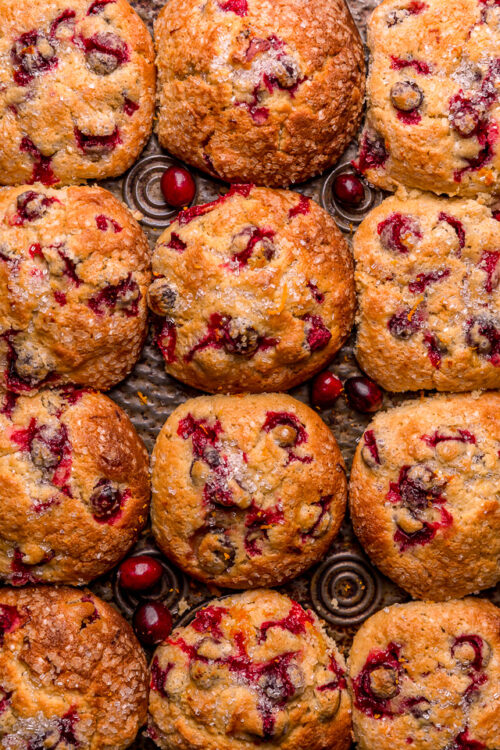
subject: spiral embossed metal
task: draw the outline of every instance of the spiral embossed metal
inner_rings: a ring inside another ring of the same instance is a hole
[[[140,211],[143,216],[141,223],[151,228],[161,230],[168,226],[180,210],[173,208],[166,203],[161,190],[160,183],[162,175],[168,167],[181,164],[167,155],[158,153],[149,155],[139,160],[126,176],[123,186],[123,196],[126,203],[131,209]],[[196,194],[193,201],[196,202]]]
[[[341,552],[327,559],[316,571],[311,580],[311,596],[315,609],[320,616],[332,624],[346,626],[360,624],[379,607],[381,595],[380,585],[374,573],[362,558],[350,552]]]
[[[373,208],[381,203],[383,199],[383,195],[381,191],[372,187],[365,181],[361,179],[364,189],[364,198],[360,204],[356,206],[350,206],[338,200],[334,193],[333,186],[337,176],[345,174],[355,174],[355,170],[351,167],[350,162],[344,162],[336,167],[326,178],[321,189],[321,204],[324,209],[334,216],[336,222],[341,229],[347,232],[354,230],[363,220]]]
[[[115,600],[125,614],[131,617],[137,607],[141,602],[153,600],[162,602],[169,609],[187,595],[187,583],[184,575],[160,554],[158,549],[152,546],[148,546],[143,549],[135,551],[133,556],[142,555],[148,555],[153,557],[161,563],[164,573],[158,585],[149,590],[138,592],[129,591],[120,586],[117,573],[113,578],[113,592]]]

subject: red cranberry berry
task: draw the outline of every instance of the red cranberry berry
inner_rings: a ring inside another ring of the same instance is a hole
[[[173,207],[180,208],[191,203],[194,198],[196,190],[195,182],[191,174],[185,168],[174,166],[170,166],[164,173],[161,179],[161,189],[167,203]]]
[[[122,562],[118,570],[118,577],[121,586],[132,591],[141,591],[149,589],[156,585],[160,580],[163,574],[163,568],[160,562],[156,559],[148,555],[139,555],[127,559]]]
[[[378,385],[373,381],[366,377],[356,376],[358,377],[352,377],[345,381],[344,387],[348,402],[355,409],[360,412],[369,413],[375,412],[382,406],[383,396],[382,392]]]
[[[329,371],[324,371],[316,376],[312,382],[311,393],[311,401],[314,406],[321,408],[329,408],[333,406],[343,390],[342,382],[338,377]]]
[[[170,635],[172,628],[172,617],[170,611],[160,602],[151,601],[141,604],[136,610],[133,617],[133,623],[134,629],[139,639],[145,644],[149,646],[153,646],[162,642]]]
[[[354,175],[350,173],[345,173],[337,176],[334,181],[333,190],[335,196],[340,202],[351,205],[357,206],[364,200],[365,193],[364,187],[361,181]]]

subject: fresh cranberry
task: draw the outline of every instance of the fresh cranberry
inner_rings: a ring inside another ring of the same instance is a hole
[[[377,411],[382,406],[383,396],[382,392],[378,385],[373,381],[366,377],[356,376],[358,377],[352,377],[345,381],[344,386],[345,391],[349,404],[358,411],[365,413],[371,413]]]
[[[133,617],[133,623],[134,629],[139,639],[145,644],[149,646],[154,646],[164,641],[171,634],[173,622],[171,612],[160,602],[151,601],[141,604],[136,610]]]
[[[131,557],[122,562],[118,570],[118,577],[121,586],[132,591],[141,591],[149,589],[156,585],[160,580],[163,574],[163,568],[160,562],[153,557],[146,555],[140,555]]]
[[[311,393],[311,401],[314,406],[324,409],[333,407],[336,401],[342,392],[343,388],[341,380],[335,375],[329,371],[324,371],[316,376],[312,382]]]
[[[188,205],[193,201],[195,195],[196,189],[195,181],[189,171],[181,167],[175,166],[170,166],[163,174],[161,180],[161,189],[167,203],[172,206],[178,208]]]
[[[365,191],[362,183],[355,175],[348,173],[338,175],[335,179],[333,187],[333,191],[336,198],[343,203],[358,206],[363,200],[365,195]]]

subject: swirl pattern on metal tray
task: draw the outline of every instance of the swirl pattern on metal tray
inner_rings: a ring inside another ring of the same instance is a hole
[[[136,549],[131,557],[139,555],[148,555],[157,559],[164,569],[164,573],[159,583],[152,589],[142,592],[134,592],[126,590],[119,585],[118,576],[116,571],[113,578],[113,592],[115,600],[126,615],[131,617],[139,604],[143,601],[155,600],[160,601],[169,609],[175,606],[177,602],[187,595],[187,584],[184,574],[167,561],[154,546],[148,546],[140,550]]]
[[[332,215],[341,230],[348,232],[354,229],[359,225],[372,209],[381,203],[383,199],[383,195],[381,191],[374,188],[356,174],[350,163],[345,161],[336,167],[325,179],[321,188],[321,206]],[[333,189],[334,182],[337,176],[343,174],[355,174],[361,181],[363,185],[365,194],[362,202],[357,206],[348,206],[338,200],[335,196]]]
[[[161,178],[166,169],[171,166],[180,166],[180,162],[164,154],[154,153],[139,160],[128,173],[123,183],[123,199],[132,210],[139,210],[143,216],[141,223],[153,229],[161,230],[168,226],[180,210],[173,208],[166,203],[161,191]],[[196,193],[193,202],[196,202]]]
[[[360,624],[379,607],[381,595],[380,584],[374,573],[361,557],[350,552],[341,552],[330,557],[316,570],[311,581],[311,597],[314,607],[319,615],[333,625],[347,626]]]

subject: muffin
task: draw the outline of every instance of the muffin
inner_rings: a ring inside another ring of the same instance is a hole
[[[323,368],[334,356],[350,332],[354,317],[355,301],[352,257],[346,242],[331,217],[313,201],[297,193],[238,185],[216,201],[183,210],[160,237],[153,255],[153,272],[155,279],[149,290],[149,305],[156,317],[156,339],[164,357],[167,372],[187,384],[211,392],[272,391],[290,389]]]
[[[144,24],[126,0],[31,0],[27,4],[15,0],[2,0],[0,7],[1,40],[0,45],[0,184],[8,185],[40,182],[47,186],[80,182],[90,178],[102,179],[119,175],[134,163],[148,139],[152,128],[155,94],[154,50],[151,38]]]
[[[500,8],[495,0],[459,0],[453,3],[446,0],[384,0],[374,11],[369,22],[368,35],[371,63],[367,89],[368,111],[356,166],[374,185],[392,191],[399,185],[464,197],[500,195],[500,152],[498,146],[500,115],[498,88],[500,77],[499,47],[500,43]]]
[[[0,189],[0,387],[19,393],[31,391],[47,384],[71,383],[107,389],[119,382],[131,370],[139,355],[147,332],[146,292],[150,279],[150,253],[147,239],[127,208],[107,191],[96,187],[73,187],[55,190],[39,185]]]
[[[400,191],[395,197],[388,198],[363,221],[354,238],[358,303],[356,356],[363,370],[389,391],[435,389],[442,391],[465,391],[500,387],[500,225],[497,214],[473,200],[436,198],[431,195]]]
[[[165,554],[194,578],[232,588],[246,588],[262,585],[275,585],[295,577],[323,557],[342,522],[346,501],[346,480],[344,463],[335,439],[320,417],[308,407],[287,395],[263,394],[240,396],[205,396],[189,400],[175,410],[160,431],[153,454],[153,473],[152,528],[158,544]]]
[[[154,655],[150,670],[149,735],[162,750],[190,750],[195,747],[210,750],[244,750],[254,748],[293,750],[306,747],[310,750],[347,750],[350,746],[350,702],[346,688],[344,659],[314,613],[275,591],[257,590],[217,600],[200,610],[188,626],[176,629]]]
[[[0,588],[0,747],[6,750],[38,750],[78,748],[82,750],[125,750],[133,741],[147,714],[147,669],[144,655],[129,625],[114,608],[88,591],[64,588],[38,586],[19,590]]]
[[[344,0],[274,0],[209,0],[202,5],[196,0],[170,0],[161,13],[155,27],[159,76],[159,113],[158,134],[162,146],[176,156],[211,175],[232,182],[252,182],[277,188],[305,180],[335,163],[356,133],[360,123],[365,87],[364,53],[360,38]]]
[[[105,395],[79,390],[43,391],[33,397],[4,395],[0,417],[0,580],[15,585],[39,582],[83,584],[110,570],[126,553],[136,540],[147,519],[149,500],[148,454],[126,414]]]
[[[441,396],[407,403],[375,416],[358,444],[351,473],[350,494],[350,511],[355,532],[375,564],[386,574],[415,597],[439,600],[463,596],[494,585],[500,580],[500,496],[498,492],[500,480],[500,392],[486,394]]]
[[[414,750],[496,750],[500,734],[500,695],[498,689],[500,677],[500,611],[488,601],[477,599],[466,599],[446,603],[414,602],[386,607],[368,619],[355,636],[349,659],[349,686],[352,697],[354,733],[359,750],[390,750],[410,747]]]

